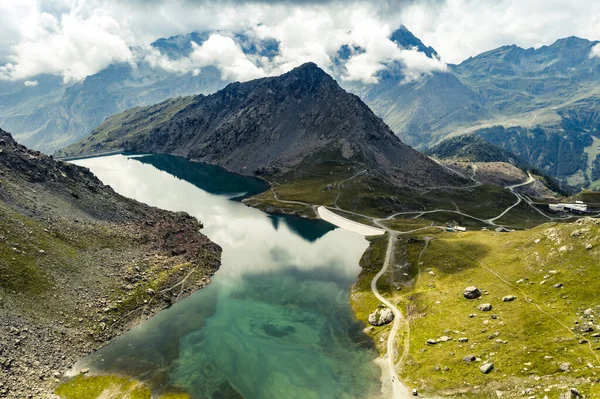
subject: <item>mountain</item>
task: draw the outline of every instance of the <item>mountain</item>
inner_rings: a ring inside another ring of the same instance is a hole
[[[395,43],[402,48],[415,48],[419,51],[423,53],[428,57],[433,58],[439,58],[439,56],[435,50],[430,46],[424,45],[422,41],[418,38],[403,25],[401,25],[400,28],[395,31],[391,34],[390,39]]]
[[[28,146],[49,153],[79,140],[87,135],[107,117],[136,106],[154,104],[172,97],[213,93],[228,83],[214,66],[203,67],[199,74],[170,72],[152,65],[143,59],[134,67],[126,63],[112,65],[80,82],[64,85],[58,76],[38,76],[30,79],[38,85],[25,84],[24,80],[13,82],[0,82],[0,124],[16,133],[16,137]],[[380,73],[378,85],[367,85],[357,82],[343,82],[343,87],[357,94],[385,120],[397,134],[409,144],[419,145],[426,141],[420,136],[428,137],[430,131],[461,122],[471,123],[487,116],[477,96],[450,73],[436,73],[417,82],[405,83],[402,63],[394,62]],[[189,34],[157,39],[151,46],[170,60],[176,60],[189,56],[193,49],[192,42],[200,45],[207,40],[211,32],[193,32]],[[258,40],[239,34],[232,37],[247,55],[271,59],[279,53],[279,43],[271,39]],[[440,58],[434,49],[424,44],[403,25],[389,36],[400,48],[417,50],[432,58]],[[362,52],[360,48],[351,49],[343,45],[335,59],[334,76],[341,77],[345,70],[345,63],[353,52]]]
[[[16,142],[10,134],[0,130],[0,373],[0,396],[8,398],[43,397],[55,387],[55,379],[62,376],[81,357],[97,349],[140,321],[173,303],[169,287],[177,286],[183,275],[191,273],[180,299],[205,286],[220,264],[220,248],[199,232],[202,224],[187,214],[164,211],[118,195],[85,168],[55,160],[37,151],[31,151]]]
[[[29,147],[49,153],[83,138],[108,117],[135,106],[153,104],[175,96],[212,93],[223,87],[227,82],[221,78],[219,70],[211,66],[203,68],[200,74],[170,72],[154,66],[143,60],[133,66],[127,63],[112,64],[103,70],[76,83],[64,84],[59,77],[45,75],[32,78],[37,85],[26,85],[24,80],[13,82],[0,82],[0,125],[16,133],[15,137]],[[156,41],[151,46],[162,54],[174,58],[188,55],[192,50],[191,41],[201,44],[207,38],[206,34],[194,33]]]
[[[464,125],[477,124],[479,120],[487,118],[488,113],[481,98],[469,88],[464,85],[452,73],[437,72],[429,76],[424,76],[419,80],[405,83],[402,76],[390,76],[381,80],[376,84],[367,85],[349,84],[345,86],[356,93],[372,108],[377,115],[381,116],[394,132],[403,140],[409,144],[419,147],[437,140],[436,133],[441,130],[448,130]]]
[[[545,173],[573,186],[582,186],[590,183],[593,165],[600,148],[600,139],[586,132],[570,131],[557,127],[533,127],[535,128],[495,126],[477,130],[473,133],[480,136],[486,140],[516,155],[529,164],[539,169]]]
[[[555,116],[550,108],[554,106],[563,106],[576,99],[582,98],[598,92],[600,79],[600,58],[590,56],[592,48],[600,42],[572,37],[558,40],[550,46],[543,46],[537,49],[524,49],[514,45],[501,47],[468,59],[460,64],[451,67],[452,72],[465,84],[474,89],[484,100],[488,109],[492,112],[502,115],[519,115],[534,111],[542,111]]]
[[[64,84],[58,76],[44,75],[33,77],[30,81],[0,82],[0,124],[15,133],[15,137],[29,147],[49,153],[79,140],[87,135],[108,117],[133,107],[154,104],[172,97],[214,93],[230,82],[222,76],[218,69],[212,66],[203,67],[199,73],[181,73],[168,71],[152,65],[144,59],[139,59],[134,67],[127,63],[113,64],[80,82]],[[192,42],[200,45],[207,40],[212,32],[193,32],[189,34],[158,39],[150,46],[171,61],[179,60],[190,55],[193,50]],[[280,53],[279,43],[272,39],[259,40],[242,34],[236,34],[232,38],[244,53],[252,57],[271,59]],[[390,35],[390,39],[402,48],[414,48],[431,57],[439,57],[434,49],[426,46],[405,27],[401,27]],[[348,46],[343,46],[337,59],[336,76],[341,76],[344,71],[344,65],[351,53]],[[430,114],[423,106],[417,105],[409,121],[417,121]],[[349,83],[343,86],[361,94],[362,85]],[[396,130],[396,122],[390,119],[388,123]],[[143,53],[141,49],[133,48],[133,53]],[[443,124],[443,120],[433,117],[437,122]],[[430,92],[436,87],[425,89]],[[446,103],[441,101],[438,106]],[[473,119],[472,115],[465,118]]]
[[[114,149],[137,152],[167,153],[184,156],[190,159],[219,165],[237,173],[280,175],[305,164],[326,166],[336,161],[359,163],[393,184],[421,186],[438,182],[459,182],[431,160],[401,142],[394,134],[357,96],[347,93],[328,75],[314,63],[307,63],[281,76],[242,83],[233,83],[213,95],[175,99],[150,107],[137,108],[111,118],[95,130],[91,136],[57,154],[72,156]]]
[[[331,68],[334,77],[339,78],[343,88],[358,95],[404,142],[419,149],[426,149],[449,137],[495,126],[543,129],[550,139],[547,144],[567,139],[572,135],[588,136],[589,144],[583,150],[577,144],[568,158],[587,155],[588,160],[570,175],[563,172],[573,169],[568,166],[547,167],[544,157],[530,161],[539,169],[544,168],[569,185],[600,188],[600,160],[597,156],[598,123],[597,100],[600,96],[600,58],[590,56],[591,49],[600,42],[572,37],[558,40],[552,45],[526,49],[513,45],[505,46],[477,55],[457,65],[448,65],[447,70],[424,74],[418,80],[406,75],[405,65],[398,61],[389,62],[377,75],[377,83],[365,83],[342,80],[348,58],[365,50],[357,46],[343,45],[333,58]],[[0,82],[0,122],[17,133],[18,139],[35,148],[50,152],[82,139],[107,117],[133,107],[154,104],[172,97],[214,93],[228,83],[214,66],[203,67],[199,74],[169,72],[143,61],[134,69],[128,64],[115,64],[79,83],[64,86],[59,78],[51,76],[34,77],[38,86],[25,86],[23,82]],[[212,32],[196,32],[158,40],[151,46],[172,61],[190,55],[194,48],[191,42],[202,44]],[[248,56],[272,59],[280,53],[279,43],[273,40],[260,40],[239,34],[231,37]],[[388,37],[400,48],[415,50],[436,61],[439,57],[435,49],[425,44],[402,25]],[[510,136],[501,141],[498,136],[495,143],[510,150]],[[560,158],[550,161],[561,164]],[[555,151],[547,147],[546,152]]]
[[[450,65],[447,73],[425,77],[418,82],[398,85],[393,81],[385,80],[375,86],[367,86],[358,91],[368,104],[408,143],[420,148],[432,147],[447,137],[462,133],[473,132],[495,145],[515,154],[528,164],[571,186],[600,188],[600,122],[597,106],[600,96],[600,58],[591,56],[591,50],[600,42],[570,37],[536,49],[524,49],[514,45],[501,47],[470,58],[458,65]]]
[[[600,165],[597,155],[600,144],[599,121],[597,106],[600,95],[600,58],[590,56],[592,48],[600,42],[570,37],[536,49],[524,49],[514,45],[500,47],[468,59],[458,65],[450,65],[447,73],[435,73],[416,82],[408,83],[402,81],[402,74],[387,74],[377,84],[351,88],[406,142],[419,148],[432,147],[450,135],[475,131],[487,140],[521,157],[530,164],[571,185],[600,187]],[[408,40],[405,45],[409,43],[432,58],[424,45]],[[492,126],[504,126],[504,134]],[[537,133],[519,134],[536,128]]]
[[[437,140],[436,132],[464,125],[474,124],[489,117],[482,98],[470,88],[463,84],[453,73],[439,71],[423,76],[416,80],[412,79],[408,80],[404,72],[404,65],[394,62],[377,75],[378,83],[366,84],[359,82],[345,82],[344,87],[362,98],[390,127],[403,141],[410,145],[421,147]],[[431,59],[439,59],[437,52],[431,47],[426,46],[403,25],[391,34],[390,39],[402,49],[415,49]]]
[[[443,159],[450,159],[468,162],[502,162],[514,164],[519,162],[517,157],[513,154],[490,143],[479,136],[475,135],[464,135],[446,139],[426,152],[428,155]]]
[[[572,190],[570,186],[561,185],[555,178],[551,177],[547,168],[539,168],[531,165],[531,159],[526,157],[527,152],[531,153],[531,148],[524,151],[517,145],[509,147],[527,158],[525,160],[511,152],[490,142],[483,130],[474,134],[467,134],[448,138],[426,151],[427,155],[443,160],[445,165],[461,170],[464,174],[468,175],[471,163],[476,163],[476,175],[478,181],[503,187],[525,181],[528,177],[527,172],[534,174],[538,179],[528,188],[528,196],[538,198],[556,198],[556,193],[568,196],[567,192]]]

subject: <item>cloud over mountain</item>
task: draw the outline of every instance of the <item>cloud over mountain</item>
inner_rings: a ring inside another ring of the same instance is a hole
[[[378,73],[397,63],[406,69],[406,80],[413,80],[424,74],[445,70],[445,63],[408,48],[397,48],[388,35],[402,23],[438,51],[443,61],[456,62],[499,45],[513,42],[522,46],[536,46],[553,42],[557,37],[575,34],[592,39],[599,37],[600,6],[581,0],[571,2],[567,8],[560,0],[543,1],[539,0],[501,0],[492,5],[488,2],[469,0],[431,0],[427,1],[395,0],[380,1],[340,0],[321,1],[311,0],[244,1],[238,0],[217,1],[207,0],[129,0],[116,2],[107,0],[25,0],[0,4],[0,80],[27,80],[40,74],[61,75],[65,81],[76,81],[101,70],[112,63],[123,62],[134,64],[145,60],[157,67],[180,72],[196,72],[209,65],[217,67],[225,79],[242,80],[279,74],[308,61],[313,61],[325,68],[332,68],[335,56],[342,46],[360,47],[362,51],[350,54],[343,79],[376,82]],[[180,59],[165,58],[148,45],[159,38],[185,34],[193,31],[212,32],[212,36],[204,43],[196,43],[192,53]],[[238,35],[243,35],[251,40],[274,40],[279,44],[277,54],[271,57],[255,56],[241,50]]]

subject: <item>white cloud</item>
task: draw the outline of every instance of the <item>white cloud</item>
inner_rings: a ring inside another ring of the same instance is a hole
[[[362,81],[366,83],[377,83],[377,73],[388,68],[389,63],[398,62],[403,66],[404,81],[416,80],[425,74],[429,74],[435,71],[443,71],[447,69],[446,64],[437,59],[432,59],[415,49],[402,49],[389,39],[392,31],[388,25],[381,25],[378,21],[361,18],[357,21],[351,36],[352,44],[363,48],[365,52],[351,56],[345,66],[347,70],[342,79]]]
[[[483,0],[448,0],[434,7],[429,3],[414,3],[400,10],[400,21],[425,43],[434,47],[446,62],[458,63],[471,56],[505,45],[514,44],[526,48],[552,44],[557,39],[575,35],[592,40],[600,38],[600,2],[591,2],[584,0],[500,0],[492,2]]]
[[[79,80],[104,68],[114,62],[132,61],[132,56],[129,45],[130,34],[110,15],[102,9],[96,9],[85,16],[77,6],[68,13],[57,16],[42,11],[37,7],[32,7],[28,15],[20,22],[20,42],[12,46],[13,54],[9,57],[10,62],[0,67],[0,79],[23,79],[44,73],[62,75],[65,81]]]
[[[24,82],[24,86],[29,87],[33,87],[38,86],[39,82],[36,80],[27,80]]]
[[[158,67],[181,72],[200,73],[203,67],[214,65],[219,68],[224,78],[244,80],[258,76],[279,74],[307,61],[313,61],[330,72],[333,67],[331,60],[342,44],[360,46],[365,52],[351,56],[343,78],[368,82],[375,80],[375,75],[393,63],[401,63],[406,69],[405,78],[413,79],[436,70],[444,70],[446,65],[410,49],[397,49],[386,37],[402,23],[427,45],[432,45],[446,62],[460,62],[466,58],[502,45],[514,43],[523,47],[549,44],[561,37],[576,35],[592,39],[600,39],[600,3],[581,0],[500,0],[493,2],[482,0],[434,0],[424,1],[394,0],[371,2],[285,0],[276,2],[177,0],[128,0],[116,2],[109,0],[0,0],[0,75],[0,79],[28,79],[42,73],[60,75],[67,81],[80,80],[114,62],[132,62],[145,58]],[[188,33],[195,30],[216,32],[209,42],[196,46],[190,56],[180,60],[169,60],[147,46],[158,38]],[[231,38],[236,32],[260,39],[272,38],[280,43],[280,53],[272,59],[245,56]],[[131,47],[146,50],[146,54],[132,54]]]
[[[372,82],[373,75],[392,60],[403,61],[407,68],[418,67],[411,76],[425,71],[427,63],[418,62],[418,56],[400,51],[387,37],[391,31],[390,25],[383,23],[374,6],[370,4],[354,4],[309,2],[300,6],[291,1],[275,4],[238,2],[215,5],[211,2],[192,2],[188,0],[139,2],[112,2],[105,0],[52,0],[59,12],[50,13],[43,10],[42,1],[28,0],[29,8],[21,12],[24,16],[20,24],[20,39],[12,48],[11,62],[0,67],[0,79],[25,79],[44,73],[62,75],[65,81],[79,80],[98,71],[114,62],[134,62],[144,60],[159,68],[175,72],[201,73],[202,68],[211,65],[220,69],[223,79],[242,80],[283,73],[307,61],[313,61],[331,73],[332,58],[343,44],[355,44],[365,49],[366,53],[351,60],[346,78]],[[194,30],[218,31],[202,44],[194,44],[192,54],[176,61],[162,55],[147,44],[157,38],[190,32]],[[279,54],[271,59],[245,55],[241,49],[231,38],[234,33],[241,33],[257,39],[276,39],[279,44]]]
[[[152,66],[161,68],[171,72],[184,73],[191,72],[195,75],[201,74],[201,68],[208,66],[214,66],[219,69],[224,80],[240,80],[244,81],[264,76],[265,72],[248,58],[240,47],[229,37],[218,34],[212,34],[207,40],[200,45],[192,41],[192,52],[188,57],[172,60],[166,56],[161,54],[158,50],[150,47],[145,58]]]
[[[600,43],[592,47],[592,48],[589,55],[590,58],[596,57],[600,58]]]

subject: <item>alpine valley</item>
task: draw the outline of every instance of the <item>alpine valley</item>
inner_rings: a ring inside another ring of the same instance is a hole
[[[437,71],[410,76],[401,61],[391,61],[370,84],[344,79],[346,62],[363,48],[343,46],[327,66],[307,62],[279,75],[232,83],[212,65],[190,73],[169,72],[146,60],[135,66],[116,63],[78,83],[66,84],[54,75],[35,76],[36,85],[0,80],[0,125],[13,133],[0,133],[0,398],[121,399],[280,398],[489,398],[493,397],[572,398],[599,396],[600,242],[600,121],[595,99],[600,95],[600,58],[590,55],[598,42],[572,37],[533,50],[509,45],[472,57],[457,65],[443,65],[438,54],[402,26],[389,37],[394,44],[444,66]],[[196,32],[155,41],[151,48],[173,61],[187,56],[212,33]],[[236,35],[232,38],[247,55],[271,60],[280,53],[279,42]]]

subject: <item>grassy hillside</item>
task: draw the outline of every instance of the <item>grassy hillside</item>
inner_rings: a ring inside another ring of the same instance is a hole
[[[396,264],[379,283],[380,290],[397,303],[408,319],[409,329],[404,331],[398,344],[399,372],[408,386],[426,394],[471,398],[496,397],[557,397],[575,388],[588,397],[600,396],[600,387],[595,384],[599,364],[600,331],[596,321],[600,314],[600,300],[596,294],[600,288],[600,270],[597,265],[600,254],[600,220],[583,219],[571,224],[545,224],[526,231],[507,233],[476,231],[457,234],[441,233],[431,230],[400,240],[396,252]],[[354,286],[353,301],[359,317],[363,320],[377,304],[368,287],[369,276],[378,270],[378,260],[386,250],[374,244],[363,260],[363,278]],[[468,286],[477,286],[482,292],[481,298],[470,300],[463,297],[463,290]],[[369,333],[377,338],[387,336],[387,327],[370,327]],[[495,368],[488,374],[482,373],[478,368],[492,361]],[[491,311],[481,311],[477,305],[491,303]],[[504,302],[503,297],[515,295],[514,301]],[[425,239],[430,240],[425,249]]]

